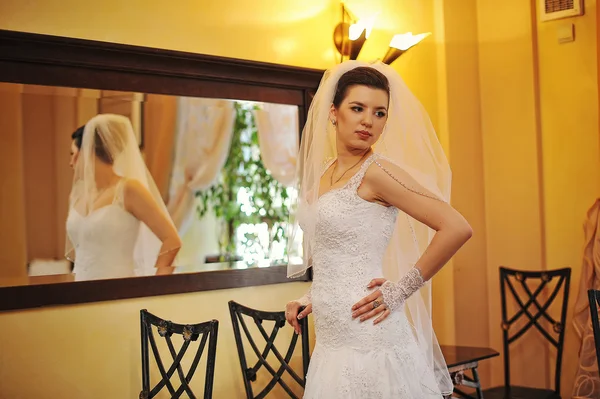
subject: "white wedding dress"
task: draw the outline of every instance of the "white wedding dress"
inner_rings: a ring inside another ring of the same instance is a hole
[[[112,203],[96,209],[84,216],[79,213],[73,206],[69,213],[66,225],[68,235],[75,249],[75,260],[74,271],[75,281],[131,277],[135,275],[134,249],[139,231],[140,221],[124,208],[123,195],[123,190],[125,179],[121,179],[117,185]]]
[[[316,343],[310,362],[304,399],[409,399],[442,398],[431,367],[427,363],[418,345],[410,324],[403,311],[392,312],[387,319],[377,325],[373,325],[374,318],[361,323],[358,318],[352,319],[351,307],[371,291],[366,287],[372,279],[383,276],[383,258],[393,232],[398,212],[397,208],[384,206],[366,201],[358,196],[357,190],[369,166],[378,155],[374,154],[363,163],[360,170],[341,188],[332,190],[322,195],[317,204],[318,210],[316,226],[314,250],[312,255],[314,275],[310,293],[312,303],[316,337]]]

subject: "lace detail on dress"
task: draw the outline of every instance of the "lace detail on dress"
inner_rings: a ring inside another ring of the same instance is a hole
[[[313,280],[309,293],[303,298],[311,302],[315,327],[316,345],[311,359],[304,399],[400,398],[407,399],[441,398],[433,371],[429,367],[417,342],[410,324],[403,311],[393,312],[384,322],[374,325],[371,321],[361,322],[352,318],[352,306],[374,290],[366,288],[373,278],[383,277],[383,266],[384,256],[395,228],[398,209],[366,201],[359,196],[357,191],[369,166],[378,158],[379,154],[373,154],[365,160],[359,170],[343,187],[330,190],[317,199],[314,244],[312,254]]]
[[[343,187],[331,189],[318,199],[313,251],[312,256],[314,274],[311,292],[315,326],[321,344],[334,347],[339,347],[351,342],[375,342],[379,338],[371,336],[371,330],[356,326],[351,317],[351,306],[370,292],[367,287],[370,280],[383,275],[383,257],[393,232],[397,214],[397,209],[369,202],[359,197],[357,191],[368,168],[376,155],[374,154],[365,160],[355,175],[351,177]]]
[[[74,272],[76,281],[98,279],[132,277],[135,273],[134,247],[137,239],[141,222],[124,208],[123,193],[125,179],[121,179],[115,188],[115,194],[111,203],[94,210],[86,216],[82,216],[73,207],[69,213],[66,224],[68,235],[75,248],[75,260]]]
[[[410,296],[424,286],[425,282],[419,270],[415,267],[413,267],[397,282],[386,281],[380,288],[385,305],[392,311],[401,308]]]
[[[124,209],[125,207],[124,191],[126,180],[125,178],[121,178],[116,184],[115,189],[115,191],[112,203],[119,206]]]

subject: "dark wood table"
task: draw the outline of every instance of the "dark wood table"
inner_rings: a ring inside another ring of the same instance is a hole
[[[477,394],[476,398],[483,399],[483,395],[480,382],[479,375],[477,369],[480,361],[499,356],[500,353],[491,348],[462,346],[440,345],[443,354],[451,376],[455,385],[454,393],[459,395],[463,398],[475,398],[469,395],[457,388],[457,384],[467,387],[474,388]],[[464,374],[466,370],[471,370],[472,376],[470,377]]]

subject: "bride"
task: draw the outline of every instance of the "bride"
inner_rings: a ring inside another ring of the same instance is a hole
[[[86,123],[76,163],[67,222],[66,257],[74,262],[75,280],[82,280],[129,277],[144,274],[153,274],[156,269],[171,266],[181,245],[181,241],[152,178],[143,160],[129,119],[123,116],[110,114],[102,114],[94,117]]]
[[[471,236],[471,228],[461,215],[449,205],[451,174],[449,166],[427,114],[397,73],[385,64],[348,61],[326,72],[313,101],[302,137],[298,175],[299,196],[293,225],[302,228],[304,244],[304,264],[288,264],[288,277],[300,276],[311,266],[314,272],[312,285],[307,295],[286,305],[286,318],[299,334],[298,319],[314,314],[316,341],[309,368],[304,396],[308,399],[397,398],[410,399],[439,398],[452,394],[453,385],[432,327],[430,312],[431,293],[429,281]],[[290,242],[299,228],[295,227]],[[307,307],[298,315],[301,306]]]

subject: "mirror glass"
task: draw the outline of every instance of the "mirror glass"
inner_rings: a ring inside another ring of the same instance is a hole
[[[73,263],[65,258],[66,223],[73,180],[73,169],[78,161],[78,146],[72,135],[91,118],[99,114],[119,114],[130,119],[142,156],[183,242],[173,267],[153,269],[150,274],[183,273],[270,266],[286,264],[288,259],[288,226],[289,208],[296,194],[294,174],[299,142],[298,111],[297,106],[221,99],[180,97],[166,95],[5,83],[0,83],[0,125],[3,143],[1,151],[3,159],[0,182],[2,186],[2,232],[9,235],[3,246],[5,264],[12,265],[0,273],[0,285],[77,281],[82,279],[73,273]],[[301,261],[301,235],[292,245],[294,261]],[[112,278],[118,276],[104,275],[99,278]],[[111,251],[111,244],[102,251]]]

